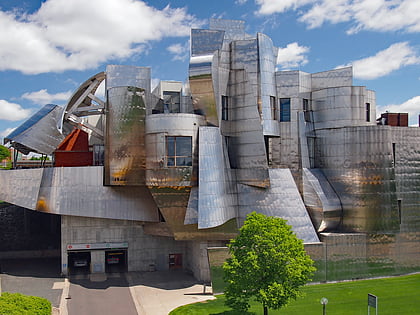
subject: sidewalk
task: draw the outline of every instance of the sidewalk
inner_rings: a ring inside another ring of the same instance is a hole
[[[129,283],[132,297],[139,315],[166,315],[172,310],[180,306],[207,300],[214,299],[214,297],[211,293],[211,287],[198,283],[192,276],[180,271],[162,271],[158,272],[133,272],[127,273],[127,279]]]

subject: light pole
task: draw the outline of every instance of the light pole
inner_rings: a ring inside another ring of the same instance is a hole
[[[323,315],[326,315],[326,306],[328,303],[328,299],[324,297],[320,300],[320,302],[323,306]]]

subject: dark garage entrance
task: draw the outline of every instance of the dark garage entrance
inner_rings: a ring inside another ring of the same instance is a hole
[[[105,252],[105,270],[107,273],[112,272],[127,272],[128,268],[127,267],[127,250],[125,249],[117,249],[115,250],[109,250]]]
[[[70,275],[79,274],[88,274],[90,271],[91,258],[91,254],[90,251],[68,251],[68,271]]]

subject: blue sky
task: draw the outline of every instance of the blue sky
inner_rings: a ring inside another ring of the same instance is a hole
[[[186,81],[189,56],[189,36],[191,28],[208,28],[208,18],[240,19],[245,21],[247,34],[266,33],[279,49],[278,70],[303,70],[312,73],[352,64],[354,72],[354,85],[362,85],[376,91],[378,111],[409,112],[411,125],[417,125],[420,106],[420,0],[249,0],[175,1],[159,0],[150,1],[128,0],[58,0],[34,1],[0,0],[0,138],[5,136],[46,103],[64,105],[74,90],[89,77],[105,69],[107,64],[124,64],[151,67],[153,79]]]

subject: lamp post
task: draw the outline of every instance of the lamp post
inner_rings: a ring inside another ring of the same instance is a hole
[[[326,315],[326,306],[328,303],[328,299],[324,297],[320,300],[320,302],[323,306],[323,315]]]

